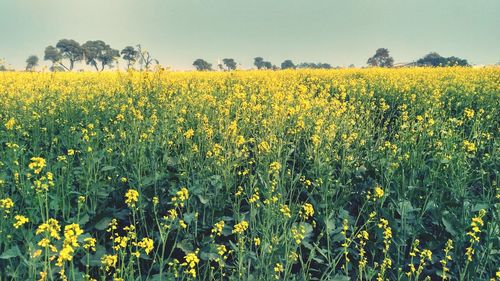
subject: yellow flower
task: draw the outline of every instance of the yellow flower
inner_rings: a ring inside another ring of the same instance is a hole
[[[191,129],[189,129],[184,133],[184,137],[187,139],[191,139],[194,135],[194,130],[190,128]]]
[[[257,238],[254,238],[254,245],[256,246],[260,246],[261,244],[261,239],[259,237],[255,237]]]
[[[15,125],[16,122],[14,118],[10,118],[5,124],[6,129],[8,130],[12,130]]]
[[[280,210],[280,211],[285,217],[290,218],[291,218],[291,212],[288,206],[284,204],[282,204]]]
[[[46,165],[46,162],[44,158],[38,157],[33,157],[30,159],[31,161],[28,166],[35,174],[39,174]]]
[[[185,186],[175,193],[177,195],[172,197],[172,201],[177,208],[177,206],[184,207],[184,202],[188,200],[189,196],[189,192],[187,188]]]
[[[101,259],[101,262],[103,266],[104,266],[106,271],[108,271],[112,268],[115,268],[117,263],[118,259],[117,255],[103,255]]]
[[[465,118],[470,119],[472,119],[474,117],[475,113],[476,112],[472,109],[467,108],[464,110],[464,114]]]
[[[138,246],[144,249],[145,253],[148,254],[154,249],[154,243],[152,239],[148,238],[143,238],[139,243],[138,241]]]
[[[300,245],[305,236],[306,230],[305,232],[305,228],[302,224],[297,227],[296,225],[293,225],[291,229],[292,236],[295,241],[297,245]]]
[[[137,202],[138,202],[139,194],[137,190],[133,189],[130,189],[126,192],[125,197],[125,202],[130,208],[134,208],[135,207]]]
[[[280,275],[284,270],[284,268],[282,264],[280,263],[276,263],[274,267],[275,277],[275,279],[280,279]]]
[[[217,222],[214,226],[211,231],[212,235],[214,235],[221,236],[225,223],[222,219],[221,221]]]
[[[241,234],[246,230],[248,229],[249,225],[247,221],[243,221],[235,225],[234,226],[232,233],[235,234]]]
[[[314,209],[311,203],[305,203],[302,207],[301,211],[300,212],[300,216],[305,220],[306,220],[311,217],[313,217],[314,213]]]
[[[197,274],[196,270],[196,266],[199,262],[200,261],[197,255],[199,251],[198,248],[195,252],[191,252],[186,255],[185,258],[185,262],[180,265],[186,267],[187,271],[187,274],[194,278],[196,278]]]
[[[4,209],[2,210],[6,213],[10,213],[10,209],[14,207],[14,203],[11,198],[6,198],[4,199],[0,199],[0,209]]]
[[[272,162],[269,166],[269,172],[272,173],[278,172],[281,168],[281,164],[279,162],[275,161],[276,162]]]
[[[36,236],[42,233],[48,234],[53,238],[57,240],[59,240],[60,239],[59,232],[61,228],[58,221],[54,219],[51,218],[46,221],[48,222],[43,223],[39,226],[35,232]]]
[[[22,215],[17,215],[14,217],[16,220],[16,222],[12,225],[17,229],[28,222],[29,222],[29,219],[26,217]]]
[[[382,198],[384,195],[384,191],[380,186],[376,186],[374,190],[374,194],[376,198]]]
[[[91,237],[86,237],[88,238],[84,238],[84,243],[83,248],[87,250],[97,251],[96,250],[96,239]]]
[[[463,142],[463,146],[466,152],[471,153],[471,154],[476,152],[477,151],[477,147],[476,146],[473,142],[469,142],[468,140],[464,140]]]

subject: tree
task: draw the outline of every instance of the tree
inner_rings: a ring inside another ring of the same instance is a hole
[[[6,61],[4,59],[0,59],[0,72],[5,71],[9,71],[9,69],[6,65]]]
[[[102,52],[104,52],[106,46],[105,42],[100,40],[95,40],[97,41],[88,41],[82,45],[83,51],[84,49],[84,54],[85,60],[87,65],[93,66],[96,70],[97,71],[99,71],[98,64],[97,65],[98,59],[98,58]]]
[[[294,63],[290,60],[286,60],[281,63],[281,68],[284,69],[295,69],[296,67]]]
[[[80,45],[79,43],[74,40],[68,39],[61,39],[56,45],[56,46],[59,50],[63,58],[65,58],[69,60],[70,64],[69,70],[73,70],[75,62],[77,62],[83,60],[84,52],[83,54],[83,49]]]
[[[443,57],[437,53],[435,52],[431,52],[422,58],[418,60],[417,61],[417,65],[422,66],[431,66],[435,67],[440,66],[469,66],[469,64],[467,60],[452,56],[453,57]]]
[[[432,52],[426,55],[422,58],[418,60],[417,61],[417,65],[424,66],[435,66],[433,67],[440,66],[444,66],[446,62],[446,59],[437,53],[436,52]]]
[[[265,63],[263,58],[261,57],[255,57],[254,60],[254,64],[259,70],[265,67],[264,64]]]
[[[84,51],[85,59],[87,64],[93,66],[98,72],[99,70],[97,62],[100,62],[101,66],[100,71],[104,70],[105,66],[111,67],[113,62],[119,55],[119,51],[111,48],[111,47],[101,40],[94,41],[87,41],[82,47]]]
[[[450,57],[448,57],[447,60],[446,65],[449,66],[470,66],[470,65],[466,59],[459,58],[454,56]]]
[[[224,65],[226,66],[227,70],[235,70],[237,66],[237,63],[233,60],[235,59],[229,58],[224,58],[223,61]]]
[[[326,63],[309,63],[305,62],[307,63],[302,63],[297,66],[297,68],[303,68],[320,69],[331,69],[332,67],[330,64]]]
[[[118,50],[112,48],[108,45],[106,45],[107,47],[98,57],[98,59],[101,63],[101,71],[103,70],[105,66],[108,66],[109,68],[113,67],[113,62],[117,60],[116,59],[120,57],[120,54]]]
[[[212,69],[212,64],[211,64],[206,61],[202,59],[198,59],[193,62],[193,66],[199,71],[211,71]]]
[[[56,47],[52,46],[47,46],[45,49],[44,56],[44,60],[49,61],[53,62],[52,63],[51,69],[55,69],[56,64],[58,64],[67,70],[69,70],[61,63],[62,57],[61,53],[60,52]]]
[[[392,67],[394,62],[394,60],[389,54],[389,50],[385,48],[379,48],[378,50],[377,48],[375,55],[372,57],[368,59],[367,64],[374,67]]]
[[[126,46],[121,52],[122,58],[128,62],[127,65],[127,69],[129,69],[136,61],[139,56],[139,53],[134,47],[130,46]]]
[[[36,55],[32,55],[28,57],[26,61],[27,65],[26,66],[26,71],[33,71],[36,66],[38,65],[39,59]]]
[[[137,48],[138,48],[139,62],[141,66],[141,70],[143,70],[143,65],[146,70],[149,70],[150,65],[154,62],[158,63],[159,65],[159,61],[158,60],[153,58],[149,52],[150,51],[144,50],[143,50],[141,45],[139,44],[138,43]]]
[[[272,64],[272,63],[268,61],[264,61],[263,64],[263,68],[268,69],[274,69],[277,67],[273,65]]]

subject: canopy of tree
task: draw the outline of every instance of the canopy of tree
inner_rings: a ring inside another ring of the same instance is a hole
[[[223,62],[227,69],[228,70],[236,70],[237,64],[234,59],[230,58],[226,58],[222,60],[224,61]]]
[[[436,52],[432,52],[417,61],[417,65],[422,66],[435,66],[433,67],[442,66],[470,66],[467,60],[452,56],[450,57],[443,57],[437,53]]]
[[[267,61],[263,61],[265,60],[261,57],[255,57],[254,60],[254,64],[259,70],[262,69],[272,69],[276,67],[274,66],[273,66],[271,62]]]
[[[281,63],[281,69],[295,69],[296,67],[294,63],[290,60],[286,60]]]
[[[212,70],[212,64],[211,64],[206,61],[202,59],[198,59],[193,62],[193,66],[199,71],[208,71]]]
[[[389,50],[385,48],[379,48],[378,50],[377,48],[375,55],[368,59],[367,64],[374,67],[392,67],[394,63],[394,59],[389,55]]]
[[[301,68],[318,69],[331,69],[332,67],[330,64],[326,63],[311,63],[305,62],[297,65],[297,68]]]
[[[68,39],[62,39],[56,44],[57,50],[58,48],[63,58],[65,58],[69,60],[70,64],[69,70],[73,70],[75,62],[77,62],[83,60],[84,56],[83,48],[81,47],[79,43],[74,40]]]
[[[26,71],[30,71],[34,70],[34,68],[38,65],[39,59],[36,55],[32,55],[28,57],[26,61],[27,65],[26,66]]]
[[[122,58],[128,62],[127,65],[127,69],[129,69],[136,61],[139,56],[139,53],[134,47],[130,46],[126,46],[121,52]]]

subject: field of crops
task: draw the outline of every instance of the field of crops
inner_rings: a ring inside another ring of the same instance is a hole
[[[0,276],[0,280],[460,280],[500,280],[500,259],[499,216],[500,190],[498,186],[499,150],[500,68],[419,68],[411,69],[374,69],[275,71],[250,71],[195,73],[153,72],[63,73],[0,73]]]

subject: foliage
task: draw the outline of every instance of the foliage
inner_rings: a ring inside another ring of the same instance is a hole
[[[83,50],[85,59],[87,64],[93,66],[98,72],[99,70],[97,63],[100,62],[101,66],[101,72],[107,66],[112,67],[113,62],[119,55],[119,51],[112,48],[104,42],[100,40],[94,41],[88,41],[82,45]]]
[[[428,54],[422,58],[418,60],[417,59],[417,64],[421,66],[435,66],[433,67],[442,66],[469,66],[467,60],[452,56],[453,57],[443,57],[437,53],[433,52]]]
[[[122,58],[127,61],[127,69],[131,69],[130,68],[137,60],[139,56],[140,56],[138,51],[132,46],[126,46],[121,52]]]
[[[237,64],[234,59],[230,58],[226,58],[222,60],[224,61],[223,62],[227,69],[228,70],[236,70]]]
[[[378,50],[377,48],[375,55],[372,57],[368,59],[367,64],[374,67],[392,67],[394,62],[394,60],[389,54],[389,50],[385,48],[379,48]]]
[[[70,63],[69,70],[73,70],[74,66],[75,63],[84,59],[84,56],[83,49],[77,41],[70,39],[60,39],[56,45],[56,48],[59,49],[60,53],[62,57],[68,59]]]
[[[281,63],[281,69],[295,69],[296,67],[294,63],[290,60],[286,60]]]
[[[65,67],[61,62],[62,58],[62,54],[61,53],[56,47],[52,46],[47,46],[44,52],[44,60],[49,61],[53,62],[52,63],[51,69],[53,69],[55,70],[57,66],[59,66],[65,68]]]
[[[34,68],[38,65],[39,59],[36,55],[32,55],[28,57],[26,61],[26,71],[30,71],[34,70]]]
[[[9,72],[0,74],[0,215],[0,280],[411,280],[496,280],[499,262],[499,134],[500,68],[475,69],[454,67],[450,68],[307,70],[178,73],[174,72],[34,73]]]
[[[305,62],[297,65],[297,68],[302,69],[300,68],[318,69],[330,69],[333,67],[329,64],[327,63],[309,63]]]
[[[211,64],[206,61],[202,59],[198,59],[193,62],[193,66],[199,71],[211,71],[212,69],[212,64]]]

